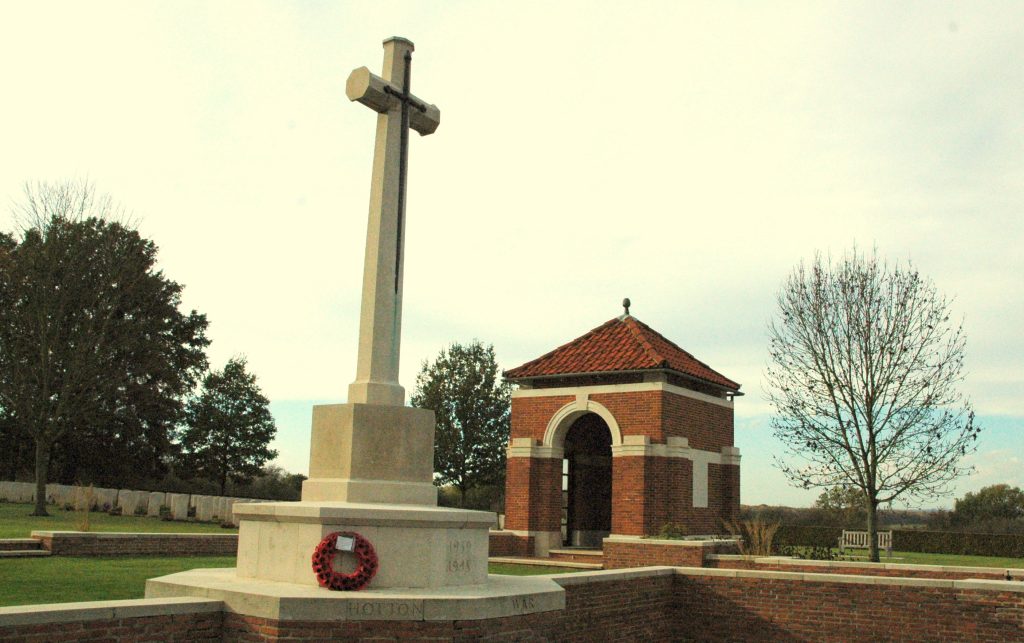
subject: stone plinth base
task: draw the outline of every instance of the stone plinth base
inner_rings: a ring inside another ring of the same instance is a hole
[[[375,589],[352,592],[331,591],[323,588],[239,577],[234,569],[196,569],[149,580],[146,585],[146,598],[181,597],[202,597],[223,601],[227,612],[279,621],[441,621],[489,619],[565,609],[565,591],[551,578],[491,575],[483,585],[428,589]]]
[[[236,505],[235,514],[239,522],[237,577],[289,583],[317,588],[317,582],[311,567],[311,557],[316,546],[328,534],[335,531],[354,531],[366,537],[374,547],[379,560],[379,569],[367,588],[429,588],[477,585],[487,582],[488,529],[495,521],[494,513],[426,506],[345,503],[340,502],[279,502]],[[342,554],[335,564],[336,570],[344,572],[354,568],[353,556]]]
[[[436,506],[437,490],[433,483],[433,459],[434,415],[432,411],[410,407],[352,403],[313,406],[309,480],[303,481],[302,500],[311,502],[334,501],[424,505]]]

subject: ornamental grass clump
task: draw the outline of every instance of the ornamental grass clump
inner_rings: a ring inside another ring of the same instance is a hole
[[[78,531],[90,531],[90,512],[96,502],[96,496],[93,484],[86,487],[79,485],[75,487],[74,503],[75,519],[75,526]]]
[[[780,523],[764,521],[758,518],[738,522],[734,520],[728,521],[725,525],[730,534],[737,539],[740,555],[754,557],[771,555],[775,536],[780,527]]]

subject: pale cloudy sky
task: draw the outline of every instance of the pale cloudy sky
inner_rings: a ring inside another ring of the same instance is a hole
[[[986,426],[973,477],[960,483],[958,493],[998,481],[1024,485],[1024,279],[1024,4],[1020,3],[428,2],[24,2],[0,3],[0,199],[18,200],[24,181],[87,178],[135,212],[141,232],[157,242],[165,274],[186,285],[185,302],[210,316],[213,365],[245,353],[278,417],[280,464],[305,472],[311,402],[341,402],[353,378],[374,114],[343,96],[348,71],[363,64],[379,74],[383,38],[399,34],[415,41],[413,91],[442,110],[438,133],[411,144],[402,381],[410,393],[420,364],[449,342],[478,338],[494,344],[504,368],[519,365],[619,314],[621,297],[630,296],[634,314],[736,381],[747,394],[737,402],[737,442],[744,454],[743,502],[807,504],[815,494],[790,489],[769,464],[774,450],[760,381],[775,290],[795,263],[819,250],[839,254],[854,243],[900,261],[910,259],[954,301],[968,331],[969,373],[965,386]]]

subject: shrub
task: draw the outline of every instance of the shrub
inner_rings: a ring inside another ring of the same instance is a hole
[[[657,537],[663,539],[683,539],[686,535],[686,528],[684,524],[680,523],[665,523],[659,530]]]

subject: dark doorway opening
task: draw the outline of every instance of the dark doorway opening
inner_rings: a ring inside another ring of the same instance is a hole
[[[564,439],[563,485],[564,545],[591,548],[601,548],[603,538],[610,534],[611,524],[612,470],[611,433],[605,421],[597,414],[589,413],[577,419],[569,428]]]

